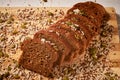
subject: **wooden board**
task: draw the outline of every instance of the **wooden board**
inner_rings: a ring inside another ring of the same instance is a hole
[[[118,31],[118,26],[117,22],[115,9],[111,7],[107,8],[106,9],[109,14],[110,14],[111,18],[109,22],[108,21],[109,24],[114,26],[114,33],[112,41],[112,45],[113,43],[115,45],[115,49],[114,47],[113,51],[110,52],[108,56],[108,57],[111,61],[111,64],[108,65],[110,65],[112,70],[120,76],[120,41]],[[7,9],[8,12],[16,14],[18,9],[25,9],[23,8],[0,8],[0,11],[5,12]],[[53,7],[55,8],[46,8],[46,9],[51,11],[54,10],[58,9],[59,11],[61,9],[65,11],[66,13],[67,9],[68,9],[70,8],[65,8],[61,7],[63,8],[59,8]],[[16,54],[16,57],[14,54],[14,58],[17,59],[19,58],[20,54]],[[40,10],[45,8],[41,8],[37,9],[39,8],[33,8],[35,9],[39,11]],[[19,50],[18,49],[17,53],[21,52]]]
[[[108,56],[109,60],[110,58],[111,64],[110,65],[112,70],[120,76],[120,40],[119,36],[118,27],[116,15],[115,9],[113,8],[106,8],[107,12],[110,13],[111,18],[109,22],[108,21],[109,24],[114,26],[114,32],[112,42],[115,46],[113,50],[113,51],[110,52]]]

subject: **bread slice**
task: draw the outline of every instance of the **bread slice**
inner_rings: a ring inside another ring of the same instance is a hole
[[[84,45],[83,47],[84,43],[81,39],[82,36],[81,33],[77,34],[76,32],[72,30],[70,26],[63,24],[64,21],[65,23],[64,19],[62,23],[62,19],[61,21],[56,23],[56,24],[49,27],[49,30],[53,30],[57,32],[61,35],[63,35],[63,37],[65,37],[67,41],[67,43],[68,41],[70,45],[72,45],[74,51],[67,55],[64,60],[63,64],[67,64],[67,62],[70,64],[75,62],[75,59],[78,57],[82,57],[79,55],[83,54],[85,47]],[[79,38],[78,36],[79,34]]]
[[[79,29],[80,28],[79,25],[74,24],[74,22],[72,25],[72,21],[69,20],[71,19],[62,19],[61,21],[60,19],[57,23],[60,27],[60,29],[64,29],[67,33],[68,31],[69,36],[67,35],[68,42],[72,43],[73,40],[73,46],[74,46],[76,42],[80,44],[80,45],[84,45],[84,46],[87,44],[82,44],[85,42],[86,43],[88,42],[82,41],[86,39],[84,33],[85,32]],[[78,48],[81,49],[81,47]],[[64,33],[63,32],[63,34],[64,34]],[[83,49],[83,48],[82,47],[82,49]]]
[[[100,20],[101,18],[101,22],[109,20],[110,17],[109,14],[108,14],[103,6],[97,3],[90,1],[86,2],[86,3],[89,7],[90,9],[91,7],[91,11],[92,10],[94,14],[96,14],[97,17],[98,15]]]
[[[81,6],[77,7],[73,7],[67,11],[67,14],[74,14],[78,16],[81,16],[86,17],[86,18],[97,26],[100,26],[101,25],[100,20],[91,10],[89,10],[87,6],[83,4],[85,6],[83,7]]]
[[[21,49],[23,52],[19,60],[19,64],[25,68],[31,70],[40,74],[47,77],[52,77],[53,67],[54,62],[58,59],[59,55],[58,57],[58,53],[51,45],[51,44],[45,41],[43,42],[39,39],[28,39],[24,41],[21,46]]]
[[[68,19],[65,18],[64,20],[61,20],[58,22],[63,21],[65,25],[68,25],[69,27],[71,27],[71,28],[76,28],[76,30],[74,32],[76,32],[76,33],[78,32],[78,34],[82,34],[83,36],[82,36],[85,41],[86,45],[84,45],[84,46],[88,45],[93,36],[91,34],[90,30],[81,24],[80,24],[80,22],[77,21],[72,21],[72,20]],[[80,35],[81,36],[81,35]],[[86,40],[85,39],[86,39]]]
[[[38,32],[34,35],[34,36],[35,39],[39,39],[44,38],[49,41],[54,45],[55,48],[56,46],[59,53],[58,55],[59,55],[58,59],[57,60],[54,64],[54,68],[56,66],[62,66],[63,61],[65,56],[69,54],[73,51],[72,47],[65,39],[65,37],[64,39],[62,35],[57,35],[60,34],[55,32],[57,31],[53,30],[42,30]]]
[[[103,7],[99,7],[101,6],[93,2],[89,1],[88,2],[82,3],[78,3],[73,6],[74,7],[79,7],[84,6],[85,7],[86,5],[86,9],[90,11],[94,14],[95,14],[96,18],[97,18],[100,19],[98,18],[102,19],[102,17],[105,13],[105,10],[103,10],[104,8]],[[88,6],[89,6],[89,7],[88,8]],[[101,9],[102,9],[102,10],[101,10]]]
[[[100,31],[100,27],[96,26],[94,23],[90,22],[87,18],[82,16],[78,16],[74,14],[68,14],[70,15],[66,15],[65,18],[66,19],[70,20],[71,22],[76,23],[76,22],[82,25],[85,29],[90,31],[91,33],[90,32],[91,36],[96,36]]]
[[[82,9],[84,11],[85,10],[86,13],[88,13],[90,15],[88,16],[89,17],[89,16],[93,16],[96,19],[96,23],[100,23],[100,24],[98,24],[97,26],[100,26],[101,25],[101,22],[106,21],[109,19],[110,16],[109,16],[109,14],[106,12],[105,8],[103,6],[97,3],[91,1],[87,1],[88,2],[78,3],[73,6],[73,8],[79,8],[79,9]],[[90,13],[87,12],[86,11],[90,11]],[[91,21],[94,22],[94,21]],[[91,14],[91,13],[93,13]],[[91,19],[91,20],[93,20]],[[89,6],[89,7],[88,6]],[[86,10],[85,10],[86,9]],[[68,11],[69,12],[69,11]]]

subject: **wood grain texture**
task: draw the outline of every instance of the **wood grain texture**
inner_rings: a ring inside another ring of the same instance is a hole
[[[115,9],[111,7],[112,8],[106,8],[107,12],[110,13],[111,18],[110,19],[108,23],[114,27],[114,32],[112,40],[112,43],[114,46],[113,50],[108,54],[108,58],[110,59],[111,63],[108,65],[110,65],[112,70],[120,76],[120,42],[118,30],[118,26],[117,21]]]

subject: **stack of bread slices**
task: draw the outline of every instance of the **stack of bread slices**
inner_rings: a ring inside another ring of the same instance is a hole
[[[94,37],[99,34],[100,30],[100,26],[109,19],[109,16],[105,9],[102,5],[92,2],[82,2],[84,3],[79,3],[75,4],[72,8],[69,9],[63,19],[60,20],[55,23],[47,28],[48,29],[38,31],[34,36],[33,39],[30,39],[24,40],[21,46],[21,49],[23,52],[19,60],[19,64],[25,68],[31,70],[40,74],[44,76],[48,77],[53,74],[55,66],[56,67],[62,67],[69,66],[76,63],[79,58],[83,59],[83,58],[85,54],[84,52],[89,45],[89,44],[93,37]]]

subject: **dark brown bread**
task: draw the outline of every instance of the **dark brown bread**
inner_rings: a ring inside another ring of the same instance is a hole
[[[36,39],[40,38],[38,39],[44,38],[49,41],[53,44],[55,45],[53,46],[59,49],[57,49],[59,53],[59,55],[58,53],[59,57],[55,63],[54,62],[55,67],[57,65],[61,65],[61,67],[65,56],[71,53],[73,49],[72,48],[70,44],[65,40],[65,37],[64,39],[62,35],[57,35],[60,34],[58,31],[56,35],[56,33],[55,30],[48,30],[50,31],[44,30],[40,30],[42,31],[37,32],[34,37]]]
[[[86,17],[86,18],[97,26],[100,26],[101,22],[100,24],[100,19],[90,10],[88,9],[86,5],[85,6],[83,3],[84,7],[80,6],[82,7],[74,7],[68,10],[67,14],[74,14],[78,16],[81,16]]]
[[[66,19],[66,18],[59,21],[58,21],[58,23],[61,22],[61,21],[64,22],[64,24],[70,27],[73,29],[73,28],[76,29],[74,32],[77,33],[77,37],[79,35],[80,37],[83,37],[84,40],[86,41],[82,41],[86,43],[84,46],[87,46],[92,38],[92,36],[90,30],[86,28],[86,27],[81,24],[78,21],[73,21],[69,19]],[[82,36],[81,35],[82,34]],[[86,38],[84,39],[84,38]],[[86,40],[85,39],[86,39]]]
[[[43,41],[45,42],[43,42],[38,39],[33,39],[35,40],[31,39],[26,39],[28,40],[25,40],[21,46],[21,48],[23,52],[23,53],[20,58],[19,63],[19,64],[25,68],[41,74],[47,77],[50,77],[53,73],[52,74],[53,69],[52,71],[53,64],[58,58],[58,54],[56,50],[50,45],[50,43]]]
[[[93,36],[97,35],[100,31],[100,27],[97,26],[88,20],[86,17],[82,16],[78,16],[74,14],[68,14],[70,15],[66,15],[65,18],[66,19],[67,19],[74,23],[78,23],[82,26],[80,27],[86,28],[84,29],[89,31],[88,32],[90,31],[91,32],[91,36]]]
[[[103,22],[103,19],[105,21],[109,20],[109,16],[110,18],[109,14],[108,14],[103,6],[97,3],[95,3],[91,1],[86,1],[88,2],[78,3],[76,4],[72,7],[83,8],[81,7],[86,7],[87,10],[93,12],[91,13],[95,14],[96,18],[101,22]],[[90,7],[87,7],[88,6]],[[100,22],[100,24],[101,24],[101,23]]]
[[[24,40],[21,46],[21,51],[22,49],[23,53],[20,58],[19,63],[21,65],[25,68],[36,72],[39,73],[44,76],[49,77],[53,77],[55,71],[55,67],[59,67],[59,69],[62,69],[67,66],[68,67],[76,63],[78,59],[83,59],[85,54],[84,53],[85,49],[89,46],[89,44],[93,37],[99,34],[100,28],[103,22],[107,21],[109,18],[109,16],[104,7],[96,3],[92,2],[83,2],[85,3],[80,3],[76,4],[70,9],[67,12],[66,16],[62,19],[58,21],[54,24],[49,27],[49,28],[45,30],[41,30],[36,33],[35,34],[33,39]]]
[[[90,2],[80,3],[78,3],[73,6],[73,7],[77,7],[84,6],[85,7],[86,5],[86,9],[92,12],[99,20],[101,20],[103,15],[106,13],[105,9],[103,7],[96,3],[92,2],[88,1]],[[87,7],[88,6],[90,7]],[[101,19],[99,19],[99,18],[100,18]]]
[[[52,30],[57,32],[61,35],[63,35],[64,39],[65,37],[68,43],[69,41],[69,44],[73,46],[73,51],[65,57],[64,61],[62,64],[66,64],[64,62],[69,62],[76,61],[74,59],[78,57],[76,56],[83,54],[80,52],[83,52],[85,47],[82,45],[84,45],[81,39],[80,40],[81,36],[79,36],[79,39],[78,37],[76,38],[77,33],[76,35],[75,31],[73,31],[72,32],[71,27],[68,26],[59,22],[59,23],[56,24],[52,26],[50,26],[49,30]],[[80,33],[78,34],[80,35]]]
[[[109,20],[110,16],[109,15],[106,11],[104,7],[101,5],[100,4],[89,1],[85,3],[90,7],[88,8],[92,8],[91,9],[96,16],[99,16],[99,18],[101,21],[101,22]]]
[[[86,48],[87,43],[88,45],[89,40],[87,40],[87,37],[89,33],[88,32],[86,29],[80,28],[82,27],[74,23],[69,19],[64,19],[60,20],[55,24],[60,25],[62,26],[59,28],[67,30],[70,34],[71,32],[71,36],[76,40],[79,41],[80,44],[84,45],[83,47]],[[68,40],[71,42],[69,38]],[[63,32],[63,34],[64,34],[64,33]],[[84,43],[85,44],[83,44],[83,43]],[[79,47],[79,49],[80,49],[80,48]]]

